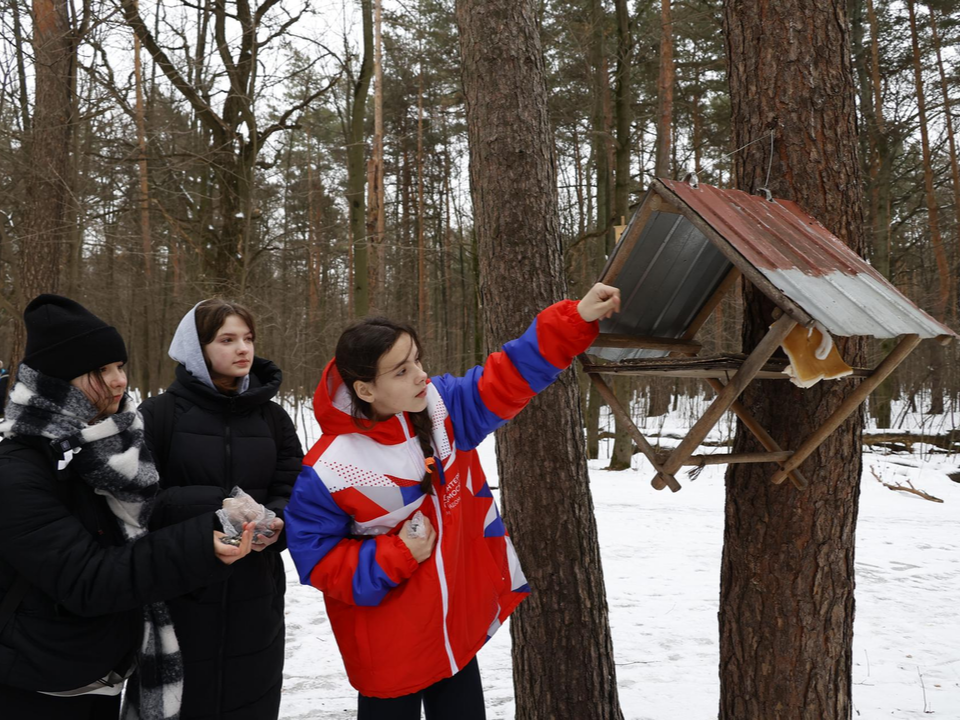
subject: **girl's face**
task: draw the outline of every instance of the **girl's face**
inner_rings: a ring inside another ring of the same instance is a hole
[[[245,322],[237,315],[229,315],[219,329],[213,340],[203,347],[203,353],[210,364],[211,378],[215,381],[235,381],[249,374],[254,356],[254,340],[252,332]]]
[[[92,373],[88,373],[71,380],[70,384],[80,389],[91,403],[102,413],[111,415],[117,412],[127,386],[126,371],[122,362],[115,362],[102,367]],[[91,375],[99,372],[99,378],[102,382],[102,386]]]
[[[354,388],[359,398],[371,404],[373,411],[380,417],[387,417],[403,412],[420,412],[426,408],[427,375],[421,367],[418,348],[409,334],[403,333],[394,344],[378,361],[377,376],[372,382],[355,381]]]

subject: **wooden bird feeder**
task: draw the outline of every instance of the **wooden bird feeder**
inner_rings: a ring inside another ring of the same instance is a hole
[[[621,289],[621,313],[601,323],[601,333],[591,348],[579,359],[600,394],[657,472],[651,483],[657,489],[681,487],[675,476],[682,467],[718,464],[772,462],[780,466],[770,479],[777,484],[788,478],[801,490],[809,484],[798,467],[836,430],[925,338],[947,345],[958,335],[916,306],[852,250],[793,202],[698,184],[695,175],[684,181],[655,180],[621,235],[599,280]],[[851,368],[850,376],[860,378],[834,413],[795,450],[783,449],[736,399],[754,379],[788,379],[786,361],[772,356],[798,326],[831,335],[900,338],[893,350],[873,369]],[[716,392],[716,398],[677,446],[667,454],[659,455],[645,438],[602,376],[610,374],[703,378]],[[696,334],[740,278],[751,283],[780,309],[767,334],[749,354],[701,357]],[[728,409],[732,410],[767,450],[761,453],[693,454]]]

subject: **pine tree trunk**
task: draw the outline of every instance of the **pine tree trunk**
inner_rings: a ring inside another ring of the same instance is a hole
[[[938,293],[936,311],[937,318],[943,320],[947,311],[953,294],[950,268],[940,231],[938,206],[934,186],[932,159],[928,130],[922,71],[923,60],[920,52],[914,0],[907,0],[910,22],[914,74],[917,99],[918,116],[923,160],[924,184],[931,243],[933,247],[938,273]]]
[[[498,461],[505,516],[533,592],[511,619],[517,720],[560,718],[621,719],[593,503],[589,488],[575,373],[567,372],[497,435]],[[471,185],[479,249],[487,345],[494,348],[523,332],[537,311],[562,297],[565,292],[560,240],[556,172],[535,0],[458,0],[457,9],[470,155]]]
[[[634,452],[634,442],[627,429],[627,424],[615,417],[615,435],[610,460],[606,470],[617,471],[630,469]],[[610,381],[611,388],[623,404],[628,413],[632,413],[635,385],[635,381],[629,377],[618,377],[614,376]]]
[[[937,59],[937,64],[940,81],[944,114],[944,123],[948,139],[955,218],[955,231],[957,235],[957,241],[955,247],[956,258],[960,262],[960,164],[957,147],[949,88],[949,84],[942,57],[941,43],[933,5],[928,2],[927,4],[931,27],[933,43]],[[957,302],[953,302],[949,309],[948,318],[955,320],[957,315]]]
[[[365,128],[367,96],[373,72],[373,20],[371,0],[360,0],[363,30],[363,53],[360,71],[353,90],[353,100],[348,139],[347,156],[347,194],[352,244],[352,258],[351,313],[360,318],[368,314],[370,297],[368,271],[369,245],[366,233],[366,207],[364,186],[366,181],[365,144]]]
[[[872,0],[866,0],[866,9],[871,33],[869,85],[872,91],[869,98],[864,97],[862,108],[873,108],[866,114],[871,153],[868,185],[869,191],[869,216],[873,230],[871,260],[874,267],[888,279],[892,279],[890,262],[891,250],[891,176],[895,151],[888,139],[882,100],[883,86],[879,61],[879,23]],[[891,428],[891,407],[895,378],[891,377],[885,380],[870,399],[871,413],[879,427]],[[892,351],[894,343],[890,338],[880,342],[880,352],[885,355]]]
[[[617,224],[624,224],[629,214],[630,161],[630,127],[633,115],[631,101],[631,69],[633,49],[632,29],[626,0],[615,0],[617,27],[617,56],[614,112],[616,133],[615,154],[615,183],[613,215]],[[634,448],[634,442],[625,423],[616,417],[616,432],[609,470],[630,469]],[[619,397],[626,400],[628,413],[637,384],[634,379],[627,377],[613,379],[613,388]],[[609,254],[615,243],[611,237],[606,248]]]
[[[28,83],[26,69],[25,50],[27,46],[22,29],[19,0],[10,0],[10,15],[12,19],[14,36],[13,38],[16,58],[18,82],[17,95],[19,103],[20,119],[22,126],[22,130],[25,134],[29,134],[31,126]]]
[[[601,410],[603,403],[602,399],[592,382],[589,382],[587,388],[586,417],[585,416],[586,428],[587,454],[588,459],[596,460],[599,456],[599,425]]]
[[[721,570],[720,637],[720,720],[846,720],[852,716],[851,683],[854,604],[854,545],[861,466],[862,414],[854,414],[802,467],[812,486],[801,494],[788,484],[772,486],[770,464],[732,466],[727,470],[724,550]],[[864,249],[854,87],[845,6],[843,0],[783,0],[773,5],[762,0],[743,0],[725,5],[734,148],[777,130],[770,187],[775,196],[795,200],[858,253]],[[784,448],[796,448],[838,405],[849,388],[847,382],[823,383],[805,391],[781,382],[752,383],[741,402]],[[758,142],[735,156],[735,176],[739,189],[752,192],[765,181],[769,144]],[[771,304],[749,285],[744,292],[743,350],[754,347],[771,321]],[[863,341],[837,338],[837,347],[847,362],[859,366],[863,360]],[[754,452],[763,449],[739,424],[733,452]]]
[[[148,172],[148,156],[146,134],[146,114],[141,57],[141,43],[134,33],[135,117],[136,122],[138,153],[139,209],[141,244],[143,255],[143,292],[140,300],[142,316],[144,324],[144,340],[137,368],[140,378],[141,397],[145,398],[157,390],[154,381],[154,370],[160,345],[154,342],[158,332],[154,308],[157,299],[155,295],[153,277],[153,251],[150,218],[150,202]]]
[[[73,176],[71,150],[75,119],[72,81],[76,50],[70,19],[69,4],[66,0],[34,0],[32,17],[35,84],[34,110],[28,140],[26,179],[26,204],[19,238],[18,279],[21,307],[41,292],[56,292],[60,289],[61,269],[65,263],[69,232],[67,219],[73,190],[69,183]],[[17,323],[15,332],[11,367],[15,367],[22,356],[25,340],[22,324]]]
[[[374,135],[371,162],[372,166],[369,179],[370,213],[367,224],[367,233],[374,251],[369,261],[370,295],[371,313],[375,314],[383,306],[385,292],[383,285],[386,275],[384,260],[385,221],[386,217],[384,179],[384,149],[382,49],[382,15],[381,0],[374,0]]]
[[[673,55],[671,0],[661,0],[661,29],[658,92],[657,142],[655,168],[655,177],[671,177],[670,167],[672,154],[673,114],[673,89],[675,73]]]
[[[430,334],[427,324],[427,311],[428,307],[427,290],[428,279],[426,275],[425,241],[424,236],[424,169],[423,146],[423,68],[421,59],[419,71],[417,130],[417,246],[418,270],[417,274],[418,282],[418,319],[420,331],[425,337]]]

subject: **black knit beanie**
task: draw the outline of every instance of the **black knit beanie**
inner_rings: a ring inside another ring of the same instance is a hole
[[[43,294],[32,300],[23,313],[27,336],[25,355],[22,363],[45,375],[68,381],[113,362],[126,362],[127,354],[124,342],[116,329],[108,325],[77,302],[61,296],[50,294]]]

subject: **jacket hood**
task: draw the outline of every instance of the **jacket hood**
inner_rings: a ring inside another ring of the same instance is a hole
[[[260,357],[254,357],[247,390],[238,395],[226,395],[207,385],[190,373],[184,365],[178,365],[176,369],[176,380],[167,390],[211,412],[244,413],[271,400],[278,394],[282,379],[282,373],[279,367],[271,361]]]
[[[182,365],[191,375],[216,392],[217,389],[209,373],[203,353],[196,326],[195,313],[199,302],[181,319],[169,348],[168,353],[170,357]],[[245,393],[249,387],[250,381],[249,373],[241,382],[239,395]]]
[[[313,403],[314,413],[324,435],[343,435],[353,433],[362,434],[380,443],[389,445],[403,443],[409,437],[404,431],[402,423],[406,423],[408,433],[413,434],[415,430],[404,412],[367,428],[368,421],[364,418],[360,420],[360,425],[353,419],[351,398],[333,360],[327,364],[315,393]]]

